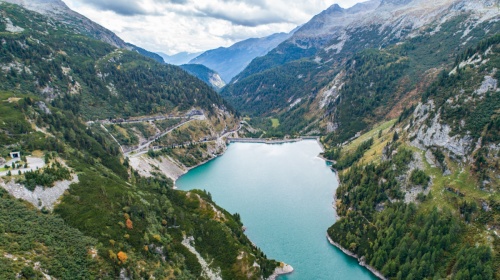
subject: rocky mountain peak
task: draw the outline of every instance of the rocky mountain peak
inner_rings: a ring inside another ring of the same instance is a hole
[[[347,9],[347,12],[351,14],[352,14],[369,11],[373,10],[380,6],[381,2],[380,0],[371,0],[369,1],[358,3],[355,5]]]
[[[345,9],[341,7],[337,4],[333,4],[333,5],[329,7],[326,11],[326,12],[330,14],[333,13],[342,13],[346,10]]]
[[[376,44],[382,44],[386,41],[402,40],[407,36],[414,36],[422,27],[432,23],[444,22],[448,19],[463,13],[471,13],[477,24],[489,20],[498,16],[498,1],[494,0],[373,0],[358,4],[348,9],[344,9],[335,4],[315,17],[300,29],[290,38],[290,42],[304,49],[315,48],[335,49],[339,53],[346,40],[352,37],[352,33],[361,30],[378,32],[382,40]],[[336,44],[332,47],[328,44],[332,42]]]
[[[394,5],[399,6],[408,4],[412,2],[414,0],[381,0],[383,1],[379,4],[382,6],[383,5]]]
[[[0,0],[0,2],[6,2],[19,5],[25,8],[42,14],[53,13],[61,13],[66,12],[70,10],[64,2],[60,0]]]

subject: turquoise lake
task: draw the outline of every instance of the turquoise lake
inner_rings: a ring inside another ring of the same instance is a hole
[[[310,140],[283,144],[236,143],[230,144],[224,155],[206,164],[191,170],[175,183],[180,190],[204,189],[210,192],[214,201],[219,205],[232,213],[239,212],[246,229],[246,234],[269,257],[289,264],[296,270],[292,273],[278,279],[376,279],[369,271],[359,265],[355,259],[345,255],[338,249],[329,244],[326,238],[326,229],[335,222],[335,213],[332,206],[334,193],[338,183],[335,175],[322,159],[316,156],[322,151],[316,141]]]

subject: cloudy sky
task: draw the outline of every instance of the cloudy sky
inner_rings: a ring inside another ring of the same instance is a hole
[[[335,3],[347,8],[363,0],[63,0],[70,8],[84,15],[114,32],[126,41],[147,49],[153,51],[173,54],[184,51],[189,52],[197,52],[224,46],[229,46],[236,42],[253,37],[262,37],[278,32],[287,32],[306,22],[315,15]]]

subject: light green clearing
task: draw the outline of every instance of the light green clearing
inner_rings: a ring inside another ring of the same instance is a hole
[[[280,124],[279,119],[275,118],[271,118],[272,126],[274,128],[276,128],[280,126]]]

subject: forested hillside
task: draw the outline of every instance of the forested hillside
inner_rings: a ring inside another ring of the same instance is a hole
[[[234,125],[233,111],[213,90],[178,67],[165,65],[143,56],[73,32],[66,24],[10,4],[0,3],[0,155],[2,162],[13,161],[0,168],[0,184],[8,191],[0,191],[0,279],[53,277],[59,279],[116,279],[120,277],[138,279],[206,279],[214,275],[227,279],[249,278],[258,279],[269,276],[279,264],[267,258],[243,233],[239,215],[230,214],[214,204],[209,194],[202,191],[184,192],[173,190],[173,181],[161,174],[145,178],[131,168],[129,160],[123,157],[123,147],[106,130],[104,124],[113,123],[108,119],[124,121],[132,117],[149,119],[151,114],[165,118],[155,124],[163,131],[175,124],[174,120],[193,121],[188,113],[194,111],[203,116],[203,125],[209,127],[209,133],[218,133]],[[133,129],[139,135],[148,134],[141,124],[138,120]],[[10,153],[18,150],[22,156],[16,161]],[[14,199],[13,194],[22,196],[27,202]],[[100,119],[95,123],[86,121]]]
[[[364,258],[366,262],[389,278],[406,279],[440,278],[465,279],[500,279],[500,239],[498,232],[500,228],[499,164],[498,111],[500,107],[497,70],[500,66],[500,37],[496,35],[477,44],[456,57],[455,64],[440,73],[434,82],[422,89],[419,104],[405,109],[397,119],[379,126],[346,145],[330,149],[325,155],[336,161],[334,165],[339,171],[341,186],[337,189],[336,209],[341,218],[328,231],[329,236],[337,243]]]
[[[71,106],[74,113],[80,112],[87,120],[145,115],[170,112],[176,109],[183,111],[195,107],[200,107],[214,113],[213,104],[220,104],[221,108],[225,106],[221,98],[206,85],[177,67],[163,64],[143,58],[140,54],[122,49],[70,32],[65,25],[39,15],[18,9],[14,9],[4,3],[6,18],[25,30],[21,32],[3,32],[3,46],[1,50],[2,64],[6,74],[1,77],[2,81],[1,86],[3,90],[17,88],[22,91],[38,92],[50,100],[60,96],[62,106]],[[4,31],[7,23],[4,19]]]
[[[456,56],[482,39],[493,35],[499,31],[497,3],[493,1],[453,1],[449,0],[433,4],[429,1],[369,1],[345,10],[335,5],[315,17],[301,28],[289,39],[265,56],[256,59],[222,91],[222,95],[238,109],[251,117],[278,118],[281,124],[274,134],[330,134],[328,140],[338,143],[348,140],[359,132],[364,132],[377,122],[395,117],[401,113],[405,105],[416,103],[420,90],[434,80],[440,69],[453,66]]]

